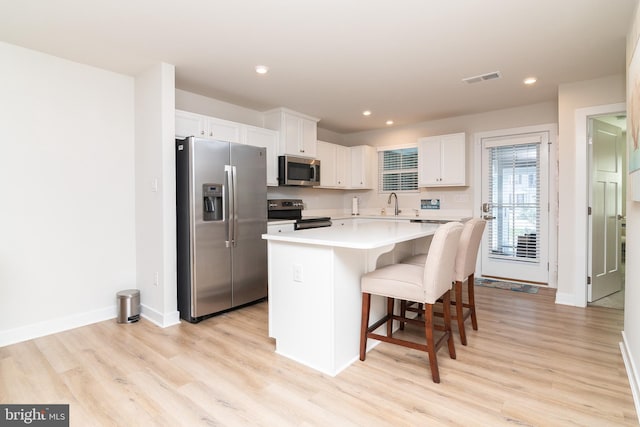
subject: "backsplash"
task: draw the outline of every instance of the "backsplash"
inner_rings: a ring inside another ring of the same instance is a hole
[[[268,198],[298,198],[303,200],[306,214],[321,215],[328,215],[351,214],[353,196],[357,197],[359,201],[359,214],[364,215],[393,215],[394,206],[387,205],[389,193],[380,194],[375,190],[355,191],[317,189],[301,187],[268,187]],[[471,216],[473,211],[473,191],[471,187],[457,188],[422,189],[417,193],[397,193],[398,199],[398,205],[402,216],[420,216],[448,214]],[[422,199],[440,199],[440,210],[421,209],[421,203]]]

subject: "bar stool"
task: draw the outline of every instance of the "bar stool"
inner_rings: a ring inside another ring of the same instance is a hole
[[[360,360],[365,361],[367,339],[371,338],[427,352],[434,383],[440,383],[436,352],[446,341],[451,359],[456,358],[453,338],[451,332],[450,295],[457,248],[463,227],[460,223],[452,222],[443,225],[436,230],[423,266],[408,264],[394,264],[377,269],[362,276],[361,280],[362,302],[362,312],[360,346]],[[426,345],[393,337],[393,320],[423,325],[425,329]],[[425,308],[424,321],[397,316],[393,312],[395,299],[422,302]],[[387,297],[387,314],[382,318],[369,326],[371,294]],[[443,298],[443,308],[444,326],[434,325],[434,318],[433,306],[439,298]],[[386,336],[377,334],[372,331],[386,323]],[[434,339],[434,329],[445,332],[436,342]]]
[[[474,330],[478,330],[477,318],[475,304],[474,281],[476,261],[482,236],[486,225],[486,221],[478,218],[473,218],[465,223],[463,230],[461,234],[456,257],[454,280],[455,300],[450,303],[455,305],[456,313],[453,317],[457,322],[462,345],[467,345],[467,342],[464,322],[467,318],[471,317],[472,326]],[[426,255],[422,254],[400,261],[403,263],[414,265],[423,265]],[[405,316],[405,311],[413,310],[409,307],[409,303],[404,300],[401,304],[401,316]],[[467,281],[467,290],[468,302],[464,303],[462,295],[463,282]]]

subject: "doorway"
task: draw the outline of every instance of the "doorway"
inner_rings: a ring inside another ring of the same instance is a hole
[[[592,116],[588,117],[588,161],[589,179],[588,258],[587,301],[588,305],[624,309],[624,275],[626,240],[626,202],[625,198],[626,192],[627,159],[626,152],[626,114],[620,114]]]
[[[481,247],[478,270],[483,277],[555,287],[556,269],[556,208],[557,204],[554,177],[555,151],[556,125],[542,125],[475,134],[476,166],[476,178],[481,184],[476,191],[476,200],[480,201],[480,210],[477,214],[488,221]]]

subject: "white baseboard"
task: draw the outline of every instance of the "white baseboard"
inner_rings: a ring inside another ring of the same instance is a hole
[[[179,311],[169,312],[171,313],[165,314],[161,313],[149,307],[144,304],[141,304],[141,315],[145,318],[158,326],[163,328],[175,325],[180,323]]]
[[[623,340],[620,344],[620,347],[627,374],[633,397],[637,415],[640,423],[640,391],[639,387],[640,381],[633,357],[629,348],[626,336],[624,331],[622,331]]]
[[[116,304],[100,309],[91,311],[39,322],[29,325],[3,331],[0,331],[0,347],[9,345],[52,334],[106,320],[113,319],[117,316]]]
[[[115,318],[117,317],[117,309],[116,304],[105,308],[44,321],[8,330],[0,331],[0,347],[2,347],[40,337],[64,331]],[[166,314],[160,313],[144,305],[141,305],[141,315],[160,327],[166,327],[175,325],[180,323],[179,312],[177,311]]]

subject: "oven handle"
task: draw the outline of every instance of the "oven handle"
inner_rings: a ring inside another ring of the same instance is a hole
[[[325,221],[314,221],[298,223],[296,222],[294,225],[294,230],[312,229],[313,228],[327,227],[332,225],[332,222],[329,220]]]

